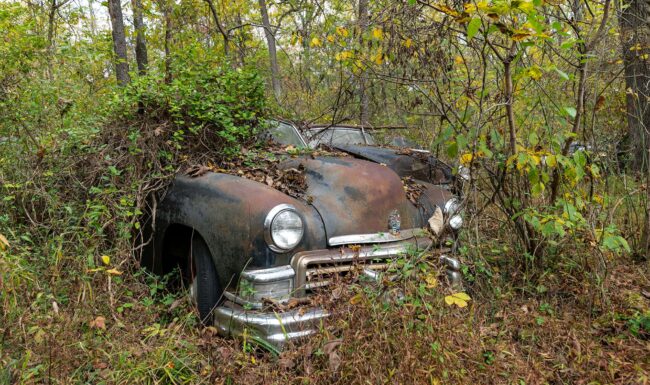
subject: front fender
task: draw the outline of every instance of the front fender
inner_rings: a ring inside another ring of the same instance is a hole
[[[260,268],[289,263],[290,256],[299,251],[325,248],[326,244],[325,232],[322,220],[314,208],[281,192],[263,184],[232,175],[215,173],[208,173],[199,177],[178,176],[168,191],[157,211],[156,240],[163,237],[170,225],[179,224],[192,228],[203,237],[210,249],[221,282],[225,285],[245,268]],[[266,243],[264,233],[264,221],[269,211],[275,206],[282,203],[293,205],[302,216],[305,227],[305,233],[299,245],[288,253],[278,253],[271,250]],[[156,254],[158,258],[163,258],[162,243],[159,240]]]

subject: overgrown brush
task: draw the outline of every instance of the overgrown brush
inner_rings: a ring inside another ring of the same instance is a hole
[[[171,84],[155,77],[142,78],[126,89],[116,91],[101,126],[67,130],[54,127],[34,138],[39,144],[17,140],[3,140],[0,158],[0,186],[2,190],[0,232],[7,240],[0,245],[0,336],[0,373],[18,373],[23,380],[54,377],[77,370],[87,371],[93,365],[94,347],[105,343],[102,337],[110,322],[120,329],[164,322],[160,316],[177,298],[158,283],[160,279],[140,271],[132,255],[139,248],[135,241],[143,215],[152,209],[146,205],[163,194],[176,172],[193,164],[220,163],[233,157],[242,146],[254,146],[261,117],[266,114],[263,84],[254,72],[218,68],[199,63],[180,69]],[[181,317],[186,318],[192,312],[182,305]],[[148,314],[138,322],[128,318]],[[66,351],[66,357],[58,357],[58,350]]]

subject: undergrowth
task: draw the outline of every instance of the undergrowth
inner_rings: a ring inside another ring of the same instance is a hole
[[[195,311],[183,292],[170,291],[167,277],[154,276],[139,267],[133,255],[134,239],[153,193],[161,193],[178,170],[204,164],[216,169],[230,162],[242,148],[254,148],[261,117],[267,114],[261,82],[254,73],[215,68],[203,62],[177,69],[175,79],[169,84],[158,78],[140,78],[126,89],[104,95],[107,105],[83,121],[71,118],[88,112],[79,95],[62,119],[34,139],[5,140],[0,143],[0,235],[0,290],[0,383],[193,384],[289,383],[304,384],[357,383],[498,384],[647,383],[650,379],[648,358],[649,312],[647,289],[650,285],[646,266],[601,250],[599,242],[565,237],[546,248],[544,258],[528,255],[521,250],[500,213],[489,209],[473,217],[477,210],[468,206],[468,222],[461,249],[464,266],[465,291],[471,298],[466,307],[450,306],[444,298],[455,293],[445,285],[435,260],[419,255],[404,256],[395,272],[398,278],[377,283],[348,281],[323,293],[317,301],[333,313],[315,336],[276,355],[250,342],[221,339],[214,328],[200,326]],[[13,126],[1,131],[12,133],[22,128]]]

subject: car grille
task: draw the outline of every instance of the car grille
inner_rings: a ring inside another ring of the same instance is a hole
[[[366,246],[351,245],[338,248],[301,252],[293,256],[291,264],[295,272],[295,288],[297,296],[305,295],[312,290],[326,286],[346,275],[361,273],[372,276],[374,272],[387,270],[391,265],[394,259],[411,248],[423,249],[431,245],[432,241],[428,238],[414,238],[403,241]]]

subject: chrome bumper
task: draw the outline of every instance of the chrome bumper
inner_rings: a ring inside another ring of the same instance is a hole
[[[325,310],[304,305],[282,312],[274,309],[282,308],[293,298],[307,297],[312,289],[326,286],[331,282],[328,277],[351,271],[362,264],[362,274],[372,279],[380,280],[380,271],[387,269],[395,258],[414,249],[425,249],[433,244],[429,238],[414,237],[407,240],[369,246],[344,247],[312,251],[300,252],[294,255],[289,265],[257,270],[247,270],[241,274],[239,291],[225,291],[226,302],[214,310],[214,322],[221,335],[240,337],[245,335],[253,340],[258,339],[280,348],[288,341],[308,336],[318,330],[319,324],[329,315]],[[450,249],[438,249],[442,259],[448,253]],[[445,260],[444,263],[450,268],[449,261]],[[271,301],[275,306],[268,306]]]
[[[281,348],[287,341],[304,337],[314,333],[318,328],[320,321],[328,316],[327,312],[321,309],[298,309],[282,313],[274,312],[266,312],[238,309],[231,303],[227,303],[215,309],[214,320],[220,334],[226,336],[241,337],[245,334],[253,339],[261,339],[277,347]]]

